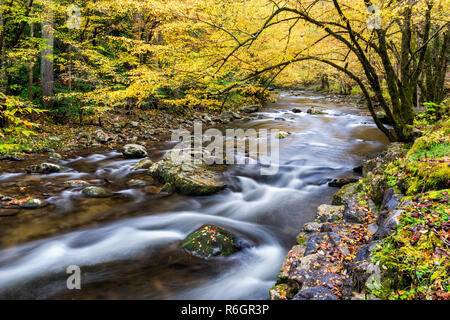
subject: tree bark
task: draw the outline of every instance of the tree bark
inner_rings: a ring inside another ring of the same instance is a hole
[[[45,0],[44,5],[45,19],[42,26],[42,37],[44,41],[44,46],[41,53],[41,78],[42,98],[42,102],[45,107],[52,107],[52,100],[54,89],[54,65],[53,61],[54,39],[54,21],[52,4],[52,0]]]

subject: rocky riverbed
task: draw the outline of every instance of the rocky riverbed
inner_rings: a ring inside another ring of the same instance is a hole
[[[359,106],[352,102],[305,92],[281,93],[278,101],[258,110],[254,108],[225,114],[223,120],[211,123],[225,129],[231,120],[234,128],[280,129],[280,169],[274,176],[260,176],[260,166],[250,163],[211,168],[202,165],[194,167],[173,166],[168,160],[175,141],[147,141],[143,138],[122,139],[107,127],[103,131],[108,137],[99,132],[87,138],[86,148],[75,148],[68,151],[53,150],[29,157],[22,161],[3,160],[0,181],[2,223],[0,227],[0,296],[20,298],[147,298],[266,299],[284,256],[291,246],[301,225],[314,219],[311,209],[330,200],[335,190],[328,182],[345,183],[359,175],[352,170],[384,147],[386,140]],[[65,287],[65,268],[69,264],[80,265],[86,275],[82,280],[84,289],[79,292],[68,292]],[[324,229],[335,242],[340,233]],[[192,247],[185,241],[192,238],[201,246]],[[324,207],[325,212],[335,214],[334,208]],[[319,247],[324,240],[319,237],[314,241]],[[323,217],[318,228],[326,228]],[[322,112],[308,113],[311,108]],[[309,251],[314,252],[315,246],[310,245]]]

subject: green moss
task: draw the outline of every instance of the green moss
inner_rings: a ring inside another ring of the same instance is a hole
[[[233,234],[222,228],[212,225],[204,225],[190,234],[183,242],[182,247],[188,251],[196,255],[204,258],[208,258],[221,255],[222,256],[228,256],[238,250],[235,244],[235,238]]]
[[[446,162],[440,162],[441,160],[434,161],[414,161],[407,164],[405,170],[410,176],[405,179],[407,187],[406,194],[409,195],[422,191],[437,190],[443,189],[448,186],[450,179],[450,168]]]
[[[397,230],[385,239],[374,251],[374,262],[379,262],[382,270],[383,270],[381,280],[377,285],[367,285],[368,291],[377,297],[383,299],[450,299],[450,258],[447,253],[449,247],[443,242],[448,233],[449,219],[449,195],[450,189],[425,193],[421,195],[409,196],[403,199],[410,201],[404,205]]]

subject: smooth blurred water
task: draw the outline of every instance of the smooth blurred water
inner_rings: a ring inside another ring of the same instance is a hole
[[[367,157],[381,150],[387,141],[368,116],[363,115],[358,107],[319,95],[305,92],[286,93],[281,92],[277,102],[266,105],[259,120],[232,122],[233,128],[278,129],[292,133],[285,139],[280,140],[280,166],[277,175],[261,176],[259,165],[233,165],[223,174],[229,188],[215,195],[206,197],[189,197],[178,195],[160,198],[148,194],[141,188],[131,188],[126,183],[132,178],[140,178],[153,183],[144,170],[133,172],[129,170],[140,160],[124,160],[118,152],[82,156],[60,162],[68,168],[63,172],[39,177],[20,174],[0,173],[0,191],[10,183],[20,181],[38,181],[40,188],[54,187],[69,179],[91,180],[99,183],[105,178],[112,182],[108,187],[117,194],[111,199],[84,199],[79,188],[63,189],[48,199],[52,206],[31,212],[20,212],[16,219],[0,225],[0,298],[67,299],[266,299],[284,257],[304,223],[314,219],[317,205],[328,202],[336,189],[326,186],[329,179],[347,175]],[[251,245],[247,248],[229,257],[204,260],[192,256],[180,249],[181,239],[205,223],[215,224],[231,231]],[[82,290],[68,290],[66,286],[66,268],[70,265],[80,265],[82,272]],[[175,142],[168,142],[150,151],[150,158],[157,161]],[[319,115],[291,112],[294,107],[306,111],[310,106],[323,109],[329,114]]]

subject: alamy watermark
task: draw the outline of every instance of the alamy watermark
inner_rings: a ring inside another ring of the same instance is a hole
[[[378,6],[374,5],[372,5],[367,8],[369,13],[371,14],[367,21],[367,26],[369,30],[374,30],[383,28],[382,27],[381,9]]]
[[[171,152],[171,161],[180,166],[185,163],[198,165],[203,162],[208,165],[219,164],[260,164],[260,175],[273,175],[278,172],[279,164],[279,147],[280,131],[276,129],[226,129],[224,134],[219,129],[211,128],[203,132],[202,122],[196,121],[194,124],[194,131],[193,136],[188,130],[184,129],[174,130],[172,133],[172,141],[182,141],[175,146]]]
[[[67,9],[66,11],[67,15],[67,19],[66,24],[69,30],[70,29],[77,29],[77,30],[81,29],[81,10],[79,6],[75,5],[70,5]]]
[[[79,266],[75,265],[71,265],[66,268],[66,273],[70,275],[67,279],[66,284],[68,289],[71,290],[80,290],[81,288],[81,270]]]

